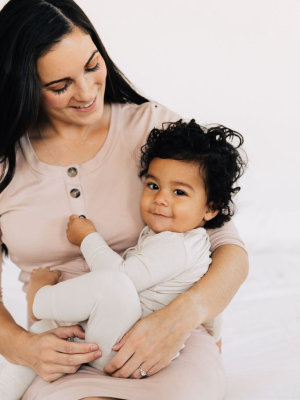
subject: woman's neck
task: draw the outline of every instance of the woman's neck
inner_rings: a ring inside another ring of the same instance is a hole
[[[33,148],[40,161],[52,165],[60,165],[65,166],[73,162],[73,156],[76,155],[76,159],[75,163],[80,164],[87,162],[101,149],[105,142],[108,134],[111,117],[111,107],[108,103],[104,108],[103,116],[100,121],[90,126],[79,126],[68,124],[63,124],[58,121],[53,122],[42,117],[39,122],[28,134]],[[80,150],[77,153],[80,146]]]
[[[30,139],[35,139],[40,136],[39,131],[41,131],[44,138],[49,141],[55,140],[58,138],[66,143],[69,142],[75,143],[80,141],[84,136],[89,127],[91,131],[104,131],[108,130],[110,124],[111,106],[110,104],[105,104],[102,117],[95,123],[91,126],[87,125],[79,125],[77,124],[59,120],[42,114],[41,115],[37,123],[34,127],[29,133]]]

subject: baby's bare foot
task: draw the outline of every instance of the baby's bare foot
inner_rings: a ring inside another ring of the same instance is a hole
[[[35,317],[32,310],[35,296],[38,290],[47,285],[53,285],[57,284],[62,272],[58,271],[59,270],[50,271],[50,267],[45,267],[47,268],[43,268],[33,269],[31,274],[28,289],[27,299],[28,307],[28,313],[29,317],[33,320],[38,321]]]

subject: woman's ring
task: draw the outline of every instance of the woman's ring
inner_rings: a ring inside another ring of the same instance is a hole
[[[140,367],[139,368],[141,375],[142,377],[143,375],[143,377],[147,375],[145,371]]]

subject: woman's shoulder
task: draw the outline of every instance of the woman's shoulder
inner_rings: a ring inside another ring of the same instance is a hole
[[[155,127],[161,128],[163,123],[168,122],[174,122],[181,118],[180,117],[179,114],[158,103],[153,101],[150,101],[139,105],[130,103],[122,104],[118,104],[121,121],[123,126],[135,124],[136,126],[140,125],[144,127],[147,126],[151,129]]]
[[[123,145],[139,149],[146,141],[146,139],[153,128],[162,128],[163,123],[170,122],[174,122],[180,119],[180,117],[177,113],[170,110],[164,106],[152,101],[150,101],[139,105],[130,103],[120,104],[115,104],[117,112],[116,115],[118,120],[120,137]]]

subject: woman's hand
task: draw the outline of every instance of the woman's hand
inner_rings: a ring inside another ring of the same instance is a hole
[[[96,232],[96,229],[92,221],[84,218],[79,218],[79,216],[75,215],[70,215],[67,230],[67,235],[69,242],[75,245],[80,246],[82,241],[87,235],[91,233]]]
[[[84,339],[85,334],[80,326],[76,325],[75,326],[61,327],[37,335],[26,332],[18,344],[22,350],[22,358],[24,362],[22,364],[32,369],[45,381],[50,382],[55,380],[67,373],[75,373],[82,364],[91,362],[102,356],[97,345],[93,343],[77,343],[66,340],[75,336]]]
[[[112,350],[119,351],[105,367],[103,371],[115,377],[140,379],[142,376],[139,367],[146,372],[147,376],[153,375],[170,364],[173,358],[178,352],[186,340],[193,328],[193,315],[188,311],[187,307],[189,302],[185,302],[185,307],[176,307],[171,303],[166,307],[153,313],[137,322],[134,326]]]

